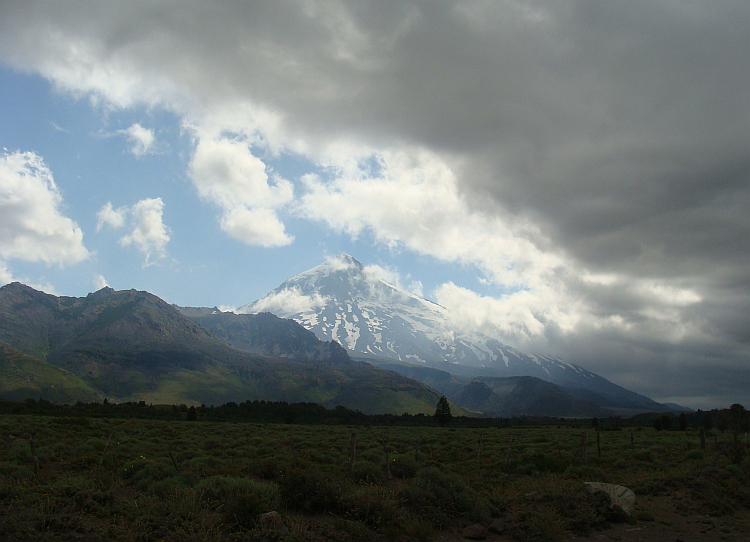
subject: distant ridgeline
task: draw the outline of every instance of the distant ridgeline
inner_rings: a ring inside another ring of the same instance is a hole
[[[407,426],[438,426],[434,416],[422,414],[410,415],[377,414],[369,415],[340,406],[330,409],[315,403],[298,403],[255,401],[238,403],[231,402],[218,406],[193,406],[196,420],[200,422],[228,422],[312,425]],[[523,416],[500,418],[482,418],[462,416],[453,416],[450,425],[456,427],[531,427],[545,425],[552,425],[572,427],[590,427],[602,431],[617,431],[627,427],[648,427],[658,425],[665,430],[684,430],[688,428],[715,428],[722,432],[726,430],[726,420],[732,409],[713,410],[674,414],[655,413],[641,414],[628,418],[613,417],[599,418],[561,418],[545,416]],[[190,419],[190,408],[186,405],[159,405],[147,404],[143,401],[122,403],[79,402],[73,405],[55,404],[43,399],[20,401],[0,400],[0,415],[41,415],[58,417],[58,423],[88,425],[88,418],[146,419],[184,421]]]

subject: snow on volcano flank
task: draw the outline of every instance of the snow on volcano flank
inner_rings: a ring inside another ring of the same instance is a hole
[[[444,307],[396,287],[382,279],[376,272],[349,255],[341,254],[312,269],[290,278],[263,298],[240,307],[236,312],[245,313],[272,312],[278,316],[295,320],[324,340],[335,340],[351,351],[376,355],[457,372],[462,368],[474,368],[495,375],[531,375],[552,381],[555,372],[574,370],[573,366],[555,358],[544,356],[528,356],[483,334],[462,332],[452,325],[449,313]]]

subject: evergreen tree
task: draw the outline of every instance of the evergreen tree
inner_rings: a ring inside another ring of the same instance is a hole
[[[451,421],[452,416],[449,404],[445,396],[441,396],[441,397],[437,404],[436,410],[434,416],[435,418],[442,427],[446,425]]]

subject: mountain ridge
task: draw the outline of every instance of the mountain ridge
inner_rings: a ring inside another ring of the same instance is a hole
[[[240,306],[235,312],[249,314],[265,311],[296,321],[325,341],[336,340],[354,355],[361,354],[377,356],[476,377],[533,376],[564,387],[579,398],[595,402],[598,406],[642,410],[664,411],[668,408],[644,396],[623,388],[580,366],[552,356],[526,354],[481,333],[460,331],[451,323],[449,311],[438,304],[405,291],[379,278],[358,260],[347,254],[342,254],[289,279],[260,299]]]
[[[389,371],[352,360],[336,345],[337,363],[319,363],[243,351],[230,346],[216,334],[183,315],[171,305],[146,291],[104,289],[81,298],[59,297],[37,291],[18,282],[0,287],[0,341],[16,359],[54,372],[54,380],[65,374],[112,401],[139,401],[170,404],[218,404],[255,400],[313,402],[330,407],[339,405],[368,414],[385,413],[433,413],[440,394],[425,385]],[[6,364],[8,371],[18,369],[19,363]],[[3,390],[2,395],[11,395],[18,390]],[[300,327],[300,331],[317,341],[312,334]],[[320,356],[324,355],[329,346],[320,348]],[[91,392],[84,390],[87,400]]]

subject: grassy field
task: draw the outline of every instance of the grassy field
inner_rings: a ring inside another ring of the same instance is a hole
[[[493,428],[336,426],[104,419],[41,416],[5,415],[0,416],[0,540],[238,541],[243,540],[433,540],[440,530],[480,523],[516,540],[559,540],[604,529],[617,521],[632,524],[655,521],[649,509],[639,506],[631,518],[610,507],[606,497],[586,494],[583,481],[609,482],[633,488],[640,503],[646,497],[683,494],[684,513],[709,518],[730,518],[750,507],[748,457],[736,464],[720,449],[731,440],[731,434],[709,433],[704,451],[697,431],[657,431],[650,427],[598,432],[565,426]],[[258,519],[268,511],[278,511],[281,520],[267,524]],[[354,432],[356,456],[353,469],[349,460]],[[748,533],[741,521],[734,528]]]

